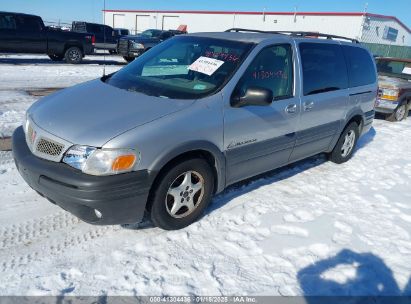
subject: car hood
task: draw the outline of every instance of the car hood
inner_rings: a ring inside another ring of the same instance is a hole
[[[109,85],[99,79],[88,82],[57,92],[38,101],[29,108],[28,114],[37,126],[54,135],[74,144],[102,147],[109,140],[129,130],[183,109],[191,105],[194,101],[186,100],[176,100],[144,95],[140,93],[126,91]]]
[[[132,40],[132,41],[141,43],[148,42],[159,41],[159,38],[153,37],[146,37],[141,35],[139,36],[127,36],[127,40]]]
[[[385,76],[380,75],[378,78],[378,84],[380,88],[398,89],[407,88],[411,88],[411,82],[401,78],[397,78],[393,77]]]

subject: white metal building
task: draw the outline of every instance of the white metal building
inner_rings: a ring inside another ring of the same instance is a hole
[[[115,28],[127,28],[133,33],[139,33],[149,28],[160,29],[176,29],[181,25],[187,25],[188,32],[221,31],[234,27],[267,30],[312,31],[345,36],[357,39],[364,42],[397,45],[411,46],[411,31],[408,27],[395,17],[368,13],[313,12],[245,12],[223,11],[164,11],[142,10],[105,10],[105,23]]]

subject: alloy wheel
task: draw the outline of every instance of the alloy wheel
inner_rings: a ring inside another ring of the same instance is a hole
[[[204,195],[204,179],[198,172],[194,171],[187,171],[180,175],[173,181],[168,190],[165,201],[167,211],[172,217],[177,218],[182,218],[187,216],[194,212],[195,209],[200,205]]]

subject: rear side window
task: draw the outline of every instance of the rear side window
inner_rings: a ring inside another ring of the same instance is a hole
[[[348,81],[347,68],[341,46],[336,44],[316,43],[301,43],[299,46],[302,62],[303,76],[303,91],[304,95],[309,95],[344,89],[348,88]]]
[[[373,60],[368,52],[362,48],[343,45],[343,49],[344,53],[347,59],[349,76],[350,87],[356,87],[371,84],[376,82],[376,74]]]
[[[4,29],[2,30],[8,29],[8,30],[12,29],[12,30],[16,29],[16,22],[13,16],[11,15],[0,15],[0,30]]]
[[[102,26],[97,25],[93,24],[88,24],[87,29],[88,32],[96,34],[103,34],[103,30]]]

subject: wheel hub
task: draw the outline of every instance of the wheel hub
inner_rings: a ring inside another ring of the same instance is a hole
[[[178,176],[170,186],[166,196],[165,203],[167,211],[172,217],[177,218],[182,218],[187,216],[193,212],[198,207],[201,202],[203,198],[204,192],[204,179],[198,172],[194,171],[188,171]]]

